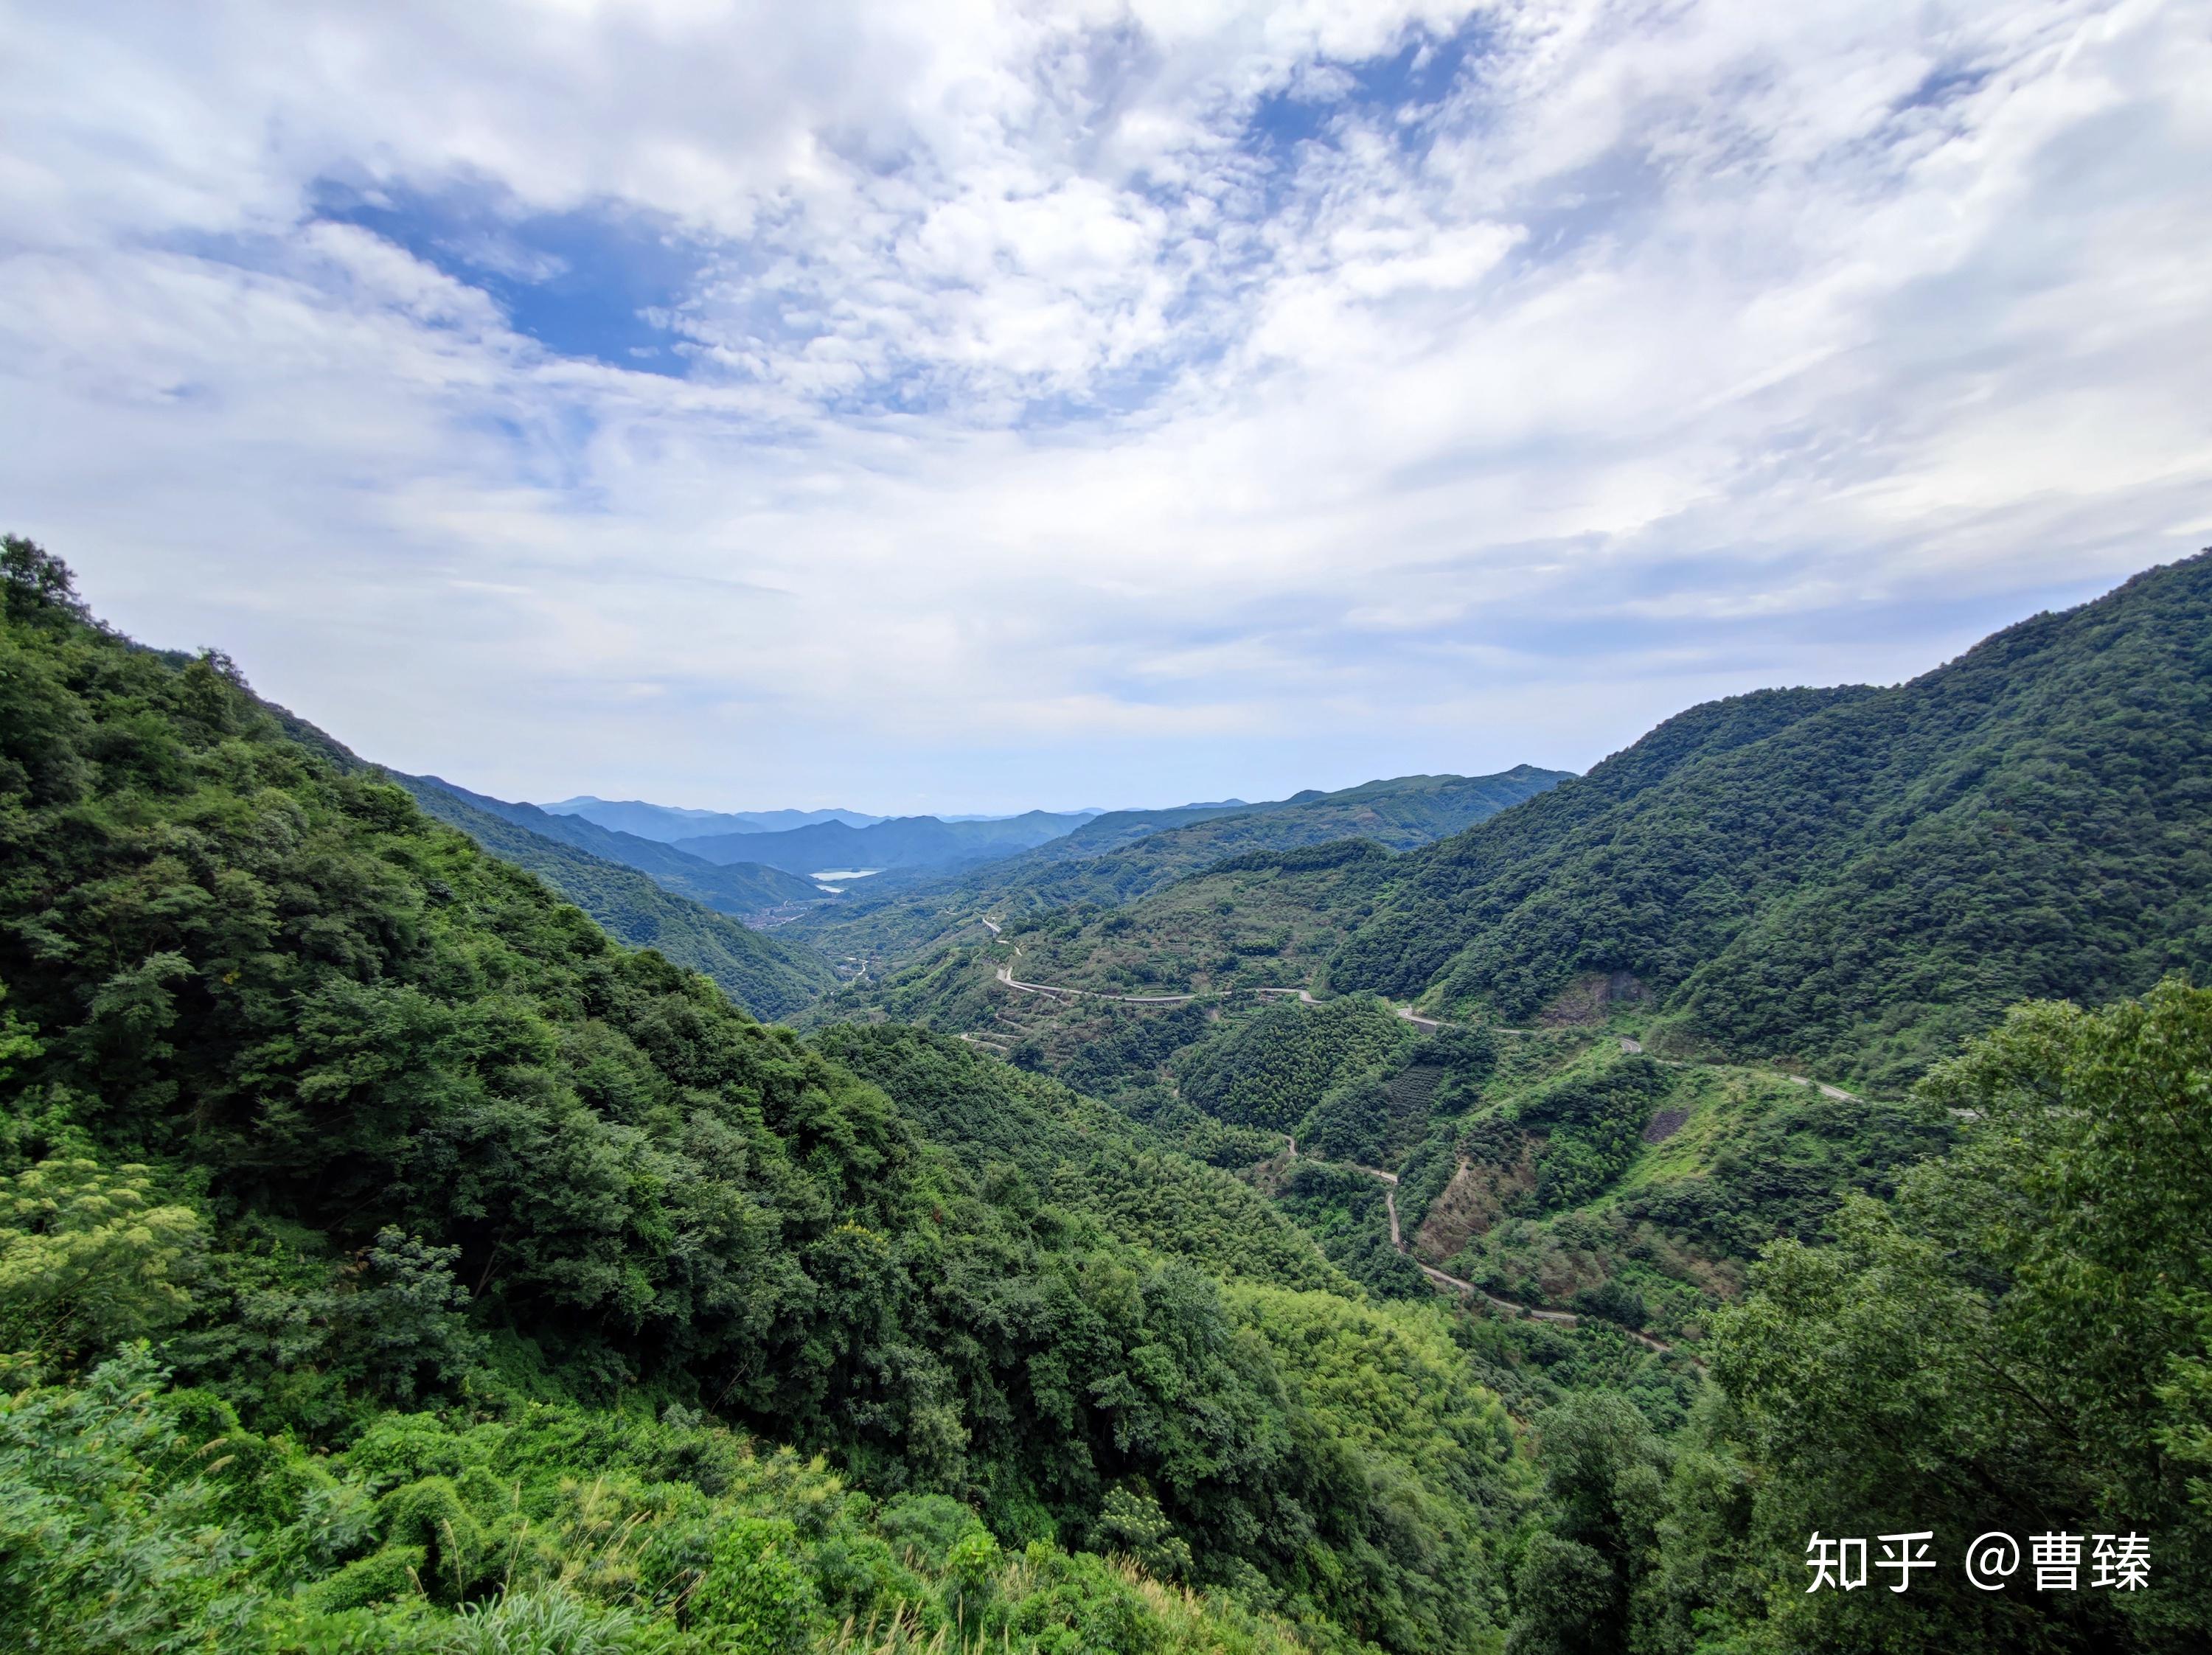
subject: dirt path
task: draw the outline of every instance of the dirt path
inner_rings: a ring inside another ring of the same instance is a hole
[[[1432,1284],[1452,1289],[1467,1297],[1479,1300],[1510,1318],[1522,1318],[1571,1329],[1579,1328],[1583,1319],[1575,1312],[1536,1308],[1497,1296],[1462,1278],[1452,1276],[1415,1258],[1412,1260]],[[1412,1258],[1402,1235],[1395,1194],[1400,1179],[1396,1174],[1357,1163],[1345,1163],[1383,1183],[1391,1244],[1396,1252]],[[1672,1354],[1676,1347],[1639,1331],[1607,1323],[1656,1354]],[[1289,1156],[1295,1161],[1298,1154],[1294,1137],[1285,1134]],[[1705,1368],[1702,1361],[1693,1355],[1687,1358],[1701,1373]]]
[[[1063,999],[1087,997],[1120,1003],[1158,1005],[1182,1004],[1216,996],[1191,993],[1161,995],[1123,995],[1018,980],[1012,976],[1011,966],[1001,966],[996,973],[998,982],[1017,991]],[[1313,1006],[1323,1003],[1304,988],[1254,986],[1216,991],[1222,997],[1236,993],[1294,997],[1303,1004]],[[1395,1015],[1426,1033],[1472,1026],[1452,1023],[1417,1015],[1407,1006],[1393,1006]],[[1782,1077],[1797,1086],[1812,1088],[1831,1100],[1862,1101],[1845,1089],[1788,1073]],[[1620,1048],[1624,1054],[1643,1054],[1643,1044],[1634,1037],[1619,1036]],[[1530,1029],[1486,1026],[1492,1034],[1527,1036],[1540,1032]],[[1001,930],[999,923],[978,915],[980,921],[997,937]],[[1663,1066],[1678,1068],[1693,1066],[1678,1060],[1654,1059]],[[1013,951],[1018,957],[1023,949],[1014,943]]]

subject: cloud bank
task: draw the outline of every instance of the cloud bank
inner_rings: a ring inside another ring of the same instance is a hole
[[[1686,704],[1757,685],[1908,676],[2016,615],[2081,597],[2211,540],[2212,8],[2200,3],[1335,3],[817,4],[131,5],[19,3],[0,26],[0,385],[5,520],[69,556],[98,607],[149,642],[226,646],[267,692],[376,758],[515,797],[636,796],[732,808],[839,802],[878,810],[1155,803],[1532,761],[1582,767]]]

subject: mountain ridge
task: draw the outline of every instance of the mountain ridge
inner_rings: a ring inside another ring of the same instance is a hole
[[[2147,990],[2165,971],[2212,969],[2212,553],[2145,572],[2090,603],[2026,619],[1901,686],[1828,692],[1826,703],[1719,702],[1704,714],[1709,737],[1693,755],[1671,738],[1616,756],[1584,779],[1409,857],[1376,912],[1345,940],[1329,978],[1466,1015],[1528,1017],[1581,973],[1629,973],[1659,997],[1680,1040],[1844,1063],[1862,1080],[1894,1084],[2021,997],[2102,1000]]]
[[[664,842],[717,832],[775,832],[836,819],[855,827],[868,825],[884,818],[839,808],[815,809],[780,809],[763,811],[725,811],[660,805],[641,800],[605,800],[592,795],[580,795],[535,806],[550,814],[580,817],[607,828]]]
[[[773,833],[704,835],[674,841],[674,849],[719,864],[750,860],[793,873],[808,874],[830,868],[864,867],[880,869],[951,866],[993,858],[1058,838],[1083,823],[1084,818],[1034,809],[1014,817],[954,823],[931,815],[887,819],[858,829],[840,822],[825,822]]]
[[[402,778],[404,781],[422,782],[543,838],[566,843],[598,858],[643,872],[665,888],[726,913],[747,917],[821,897],[811,881],[760,864],[714,864],[682,851],[672,845],[604,826],[586,817],[562,815],[528,803],[506,801],[475,792],[438,777]]]

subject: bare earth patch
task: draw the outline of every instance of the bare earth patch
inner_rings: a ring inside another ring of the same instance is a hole
[[[1547,1005],[1535,1020],[1540,1027],[1558,1028],[1601,1022],[1613,1004],[1644,1001],[1649,997],[1645,985],[1630,972],[1589,973],[1575,979]]]
[[[1449,1259],[1474,1237],[1485,1234],[1503,1216],[1505,1204],[1513,1196],[1534,1186],[1535,1140],[1523,1139],[1516,1160],[1510,1167],[1462,1160],[1447,1186],[1431,1204],[1413,1240],[1420,1256]]]

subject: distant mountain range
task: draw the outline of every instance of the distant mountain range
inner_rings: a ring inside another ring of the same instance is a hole
[[[724,812],[659,805],[641,801],[609,801],[586,795],[532,807],[551,815],[580,818],[611,830],[665,843],[688,838],[720,834],[784,831],[835,821],[856,828],[869,826],[886,818],[842,809],[781,809],[755,812]]]
[[[1005,915],[1070,903],[1124,904],[1224,860],[1256,852],[1288,852],[1337,840],[1365,839],[1389,851],[1404,851],[1455,833],[1572,778],[1571,773],[1524,765],[1489,776],[1420,775],[1376,780],[1329,793],[1309,789],[1285,800],[1250,803],[1237,801],[1103,814],[1072,832],[1012,857],[985,863],[949,879],[877,888],[864,887],[836,907],[811,911],[798,928],[835,954],[900,955],[988,911]]]
[[[948,821],[933,816],[894,818],[857,828],[841,821],[825,821],[779,832],[728,833],[676,840],[674,848],[713,863],[754,862],[800,874],[831,870],[949,869],[1013,854],[1066,834],[1091,820],[1085,815],[1035,810],[1005,819]]]
[[[793,903],[817,900],[823,893],[811,882],[777,867],[740,862],[717,864],[655,840],[607,828],[583,815],[556,814],[532,804],[506,801],[474,792],[437,777],[398,777],[433,814],[453,820],[436,796],[441,793],[537,834],[646,874],[665,888],[726,914],[752,916]]]

